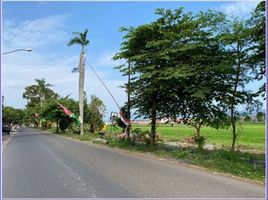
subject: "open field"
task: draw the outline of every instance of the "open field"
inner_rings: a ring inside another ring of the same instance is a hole
[[[239,148],[254,149],[262,151],[265,151],[265,123],[243,123],[238,125],[238,129],[242,133],[238,136],[237,143],[237,147]],[[172,128],[170,124],[165,125],[159,125],[157,128],[157,133],[164,137],[165,141],[180,141],[187,137],[191,136],[195,133],[195,129],[192,127],[184,125],[174,125]],[[208,127],[201,127],[201,135],[207,138],[206,143],[215,145],[220,147],[224,146],[225,147],[230,147],[232,139],[231,129],[219,129],[219,130]],[[133,124],[131,129],[140,128],[143,130],[150,130],[150,125],[141,125]]]

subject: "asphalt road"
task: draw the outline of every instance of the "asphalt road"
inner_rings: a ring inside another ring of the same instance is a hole
[[[85,143],[37,131],[33,129],[21,129],[11,140],[3,153],[3,197],[16,198],[50,198],[99,197],[163,197],[186,198],[265,198],[265,187],[260,185],[239,180],[229,177],[216,174],[203,170],[172,163],[162,160],[158,160],[97,145]]]

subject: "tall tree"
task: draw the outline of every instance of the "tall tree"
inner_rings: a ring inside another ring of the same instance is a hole
[[[7,123],[18,124],[20,125],[23,124],[23,121],[25,114],[24,110],[20,109],[18,109],[8,106],[4,107],[4,108],[2,112],[3,116],[2,114],[2,119],[3,123]]]
[[[165,31],[171,44],[165,51],[169,53],[170,70],[166,70],[165,79],[170,78],[170,88],[169,92],[173,92],[174,96],[170,101],[163,105],[168,113],[174,118],[177,116],[183,117],[185,122],[193,126],[196,130],[196,134],[200,136],[200,128],[205,125],[217,128],[227,125],[227,116],[224,109],[220,104],[222,95],[229,86],[223,83],[226,77],[225,64],[227,64],[225,60],[225,50],[223,45],[219,40],[225,20],[225,15],[221,13],[213,11],[201,12],[195,16],[184,14],[184,16],[189,16],[183,18],[179,21],[171,21],[177,18],[175,17],[178,13],[167,10],[159,9],[157,13],[161,16],[158,20]]]
[[[24,120],[29,124],[30,123],[34,123],[37,127],[38,125],[38,119],[33,117],[35,113],[39,113],[41,109],[47,100],[52,99],[57,99],[59,95],[56,93],[51,89],[49,87],[53,86],[52,85],[48,83],[46,83],[45,79],[35,79],[35,80],[37,84],[31,85],[26,87],[23,96],[27,101]]]
[[[122,44],[121,52],[114,57],[116,59],[126,59],[131,61],[132,65],[131,69],[132,77],[131,87],[133,91],[132,103],[134,108],[137,108],[140,115],[150,117],[151,119],[151,144],[154,144],[154,139],[156,128],[156,119],[166,116],[175,118],[179,115],[182,115],[194,118],[195,122],[213,126],[215,122],[219,122],[215,127],[226,117],[225,113],[216,106],[215,102],[216,98],[220,99],[220,94],[222,94],[225,88],[223,80],[225,73],[223,69],[223,48],[218,41],[218,34],[215,34],[215,28],[218,32],[224,18],[223,14],[210,12],[201,14],[196,17],[189,13],[183,13],[183,8],[172,10],[157,9],[156,12],[160,17],[156,21],[149,24],[142,25],[136,28],[124,29],[127,33]],[[119,66],[120,71],[126,74],[127,70],[126,66]],[[199,134],[200,126],[196,127]]]
[[[68,45],[70,46],[76,44],[81,45],[81,50],[79,64],[79,115],[79,119],[81,123],[80,130],[80,135],[83,135],[84,131],[84,86],[85,68],[85,49],[87,45],[89,42],[89,40],[87,40],[87,34],[88,30],[86,29],[85,31],[81,33],[78,32],[72,33],[76,36],[69,41]]]
[[[38,88],[39,92],[40,100],[40,106],[42,109],[42,106],[46,98],[46,89],[52,86],[51,84],[47,83],[46,83],[45,79],[35,79],[35,80],[37,83]]]
[[[236,123],[239,118],[239,114],[237,111],[237,106],[245,103],[252,104],[254,95],[251,91],[247,90],[245,86],[251,81],[254,80],[254,77],[250,75],[251,69],[251,63],[249,57],[251,49],[250,48],[249,29],[244,20],[238,19],[232,19],[230,22],[225,34],[224,33],[222,39],[225,43],[226,49],[229,55],[230,67],[230,71],[228,76],[225,82],[230,85],[230,89],[226,93],[223,98],[225,104],[230,111],[230,120],[232,131],[232,144],[231,148],[232,152],[235,148],[235,145],[238,134],[237,130]]]
[[[265,55],[266,51],[265,44],[265,34],[266,22],[265,7],[266,2],[265,1],[261,1],[257,6],[252,14],[251,19],[247,21],[250,26],[250,39],[251,45],[250,50],[252,51],[250,55],[250,61],[252,65],[252,68],[254,72],[256,81],[257,80],[262,80],[266,76],[265,61]],[[260,94],[265,95],[265,82],[260,88],[258,92]]]
[[[38,103],[41,108],[43,105],[45,100],[51,98],[56,98],[59,96],[54,91],[49,88],[49,87],[53,86],[51,84],[47,83],[46,83],[45,79],[35,79],[35,80],[37,84],[28,86],[25,88],[25,92],[23,94],[23,99],[24,97],[27,101],[27,106],[32,107],[38,106],[37,105]]]
[[[154,70],[157,66],[157,58],[153,58],[153,56],[150,56],[150,52],[152,53],[155,49],[146,45],[155,39],[159,33],[157,30],[157,25],[151,24],[147,25],[143,25],[138,27],[132,31],[128,33],[129,40],[123,48],[123,51],[129,51],[120,55],[119,53],[116,58],[125,58],[134,64],[131,70],[135,71],[135,77],[132,78],[133,80],[132,84],[133,88],[133,93],[134,99],[132,97],[133,107],[137,108],[140,114],[144,116],[150,117],[152,121],[151,126],[151,144],[153,145],[155,141],[156,124],[157,112],[157,105],[159,104],[157,96],[158,96],[157,80],[156,79],[158,75],[157,73],[151,76],[150,76]],[[124,57],[129,55],[131,57]]]

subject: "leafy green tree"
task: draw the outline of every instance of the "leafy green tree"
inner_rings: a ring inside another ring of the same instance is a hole
[[[266,25],[265,20],[266,22],[265,7],[265,1],[261,1],[257,6],[252,14],[251,19],[247,21],[250,26],[250,40],[251,44],[250,49],[252,51],[250,55],[250,61],[252,65],[252,68],[254,72],[256,81],[257,80],[263,80],[266,74],[265,61],[265,54],[266,50],[265,45],[265,31]],[[264,97],[265,93],[265,82],[260,88],[258,93],[263,95],[262,96]]]
[[[64,106],[74,113],[76,116],[78,112],[78,103],[72,99],[70,98],[61,98],[57,100],[53,99],[51,99],[47,101],[46,102],[42,108],[40,112],[40,117],[44,118],[49,121],[57,123],[56,124],[56,132],[58,133],[60,128],[63,132],[64,131],[71,126],[70,125],[75,121],[73,119],[66,115],[62,109],[60,108],[59,107],[58,103],[62,104]]]
[[[127,67],[123,65],[117,67],[124,75],[131,73],[132,77],[130,86],[132,90],[132,106],[136,108],[139,115],[151,118],[151,144],[154,144],[156,128],[156,119],[166,116],[174,118],[179,115],[189,116],[199,123],[218,126],[214,122],[220,122],[227,115],[213,104],[215,100],[219,101],[220,97],[225,88],[222,79],[225,73],[221,68],[223,67],[223,56],[224,52],[215,36],[215,29],[219,29],[220,25],[224,19],[223,14],[213,12],[203,13],[196,17],[189,13],[183,13],[183,9],[181,8],[174,11],[161,9],[157,9],[156,13],[161,16],[154,22],[136,27],[138,28],[120,29],[128,32],[124,37],[125,41],[122,44],[121,52],[114,57],[116,59],[126,59],[133,65],[129,73]],[[196,130],[199,134],[200,127],[199,125]]]
[[[210,126],[217,129],[228,126],[226,113],[221,104],[222,96],[228,87],[224,82],[224,81],[227,76],[225,66],[227,64],[225,60],[226,55],[224,47],[219,38],[222,32],[221,28],[225,22],[225,16],[221,13],[213,11],[209,11],[205,12],[201,12],[192,19],[191,23],[188,23],[188,29],[184,28],[178,33],[172,30],[173,36],[172,40],[177,44],[168,50],[175,52],[170,57],[174,62],[173,71],[169,76],[173,77],[170,86],[176,97],[172,101],[167,104],[164,104],[165,107],[170,107],[169,112],[174,118],[179,115],[184,118],[186,122],[195,128],[197,137],[200,137],[200,130],[202,126]],[[162,21],[166,21],[165,19],[174,18],[170,12],[164,13],[162,10]],[[182,29],[181,24],[177,25]]]
[[[8,106],[7,106],[3,108],[2,115],[2,119],[3,123],[19,124],[19,125],[23,124],[24,121],[23,120],[25,115],[24,110],[20,109],[18,109]]]
[[[230,111],[230,120],[232,131],[232,143],[231,150],[233,151],[235,147],[236,140],[238,135],[236,123],[239,119],[239,113],[236,109],[238,105],[246,104],[244,103],[251,104],[254,100],[254,94],[250,91],[246,90],[246,86],[250,81],[254,80],[254,77],[250,75],[251,69],[251,64],[249,58],[248,60],[251,49],[250,48],[249,29],[245,21],[237,19],[233,19],[229,24],[229,25],[226,29],[226,31],[223,35],[222,39],[225,43],[226,49],[229,55],[227,59],[230,61],[230,71],[225,83],[230,85],[230,89],[227,91],[223,97],[224,103]]]
[[[104,125],[103,118],[105,111],[105,107],[102,101],[97,96],[93,95],[91,97],[91,101],[88,105],[86,111],[86,115],[85,122],[91,125],[91,131],[94,132],[97,130],[101,129]]]
[[[33,107],[27,106],[25,110],[25,115],[23,120],[25,124],[25,125],[29,125],[33,124],[37,127],[38,127],[39,121],[38,119],[34,117],[35,113],[39,113],[40,110],[40,105],[38,104],[39,106],[37,107]]]
[[[158,86],[160,85],[157,80],[157,77],[161,77],[160,73],[160,69],[156,70],[157,66],[161,67],[160,63],[162,59],[158,56],[155,56],[156,52],[155,51],[159,52],[152,44],[156,38],[161,37],[161,33],[159,32],[159,28],[157,24],[146,24],[138,27],[127,33],[128,35],[124,38],[128,38],[127,42],[123,43],[122,53],[116,55],[115,59],[123,58],[127,59],[132,63],[134,63],[131,71],[135,72],[135,76],[133,76],[131,85],[133,90],[132,104],[139,112],[142,116],[150,117],[152,121],[151,126],[151,142],[152,146],[155,142],[156,124],[157,115],[161,112],[157,112],[157,108],[160,103],[161,98],[159,98],[161,91],[158,90]]]
[[[42,107],[46,99],[52,98],[56,98],[59,96],[54,91],[49,88],[50,87],[53,85],[46,83],[45,79],[36,79],[34,80],[38,83],[37,84],[28,86],[25,88],[25,92],[23,94],[23,99],[24,97],[27,101],[27,106],[32,107],[36,107],[38,103],[39,104],[41,108]]]
[[[38,128],[39,121],[40,119],[34,117],[35,112],[36,113],[40,114],[40,111],[47,100],[54,99],[56,99],[60,96],[51,89],[49,87],[53,86],[52,85],[48,83],[46,83],[45,79],[35,79],[36,83],[36,84],[28,86],[25,89],[23,96],[27,101],[27,102],[24,119],[27,124],[31,124],[34,123]]]
[[[85,49],[87,45],[89,42],[89,40],[87,40],[87,34],[88,30],[86,29],[83,33],[75,32],[74,34],[75,36],[69,41],[68,45],[70,46],[76,44],[81,45],[82,49],[81,50],[79,64],[79,110],[80,116],[79,114],[79,119],[81,123],[80,130],[80,135],[83,135],[84,129],[84,88],[84,83],[85,71],[84,67],[85,55]]]
[[[180,31],[178,27],[169,27],[170,24],[179,24],[185,28],[191,21],[191,14],[187,14],[183,15],[182,9],[177,9],[175,15],[170,18],[167,18],[163,20],[158,20],[149,24],[142,25],[135,28],[122,28],[121,31],[128,31],[124,38],[125,40],[122,44],[121,52],[114,57],[116,59],[127,59],[131,64],[131,70],[127,73],[131,73],[131,81],[130,85],[132,93],[131,102],[132,107],[136,109],[136,113],[141,116],[151,118],[151,131],[150,135],[151,141],[151,145],[154,145],[155,141],[156,127],[156,121],[157,119],[168,115],[167,108],[163,105],[167,105],[170,99],[173,99],[173,92],[169,85],[173,82],[173,77],[168,75],[173,74],[173,68],[174,64],[171,56],[173,52],[172,50],[172,45],[176,45],[176,41],[172,40],[173,34],[170,29]],[[118,69],[124,73],[129,69],[119,65]],[[158,15],[165,10],[156,10]],[[167,14],[172,12],[168,9]]]
[[[265,120],[265,113],[260,111],[258,113],[257,111],[256,117],[259,122],[261,122]]]
[[[245,123],[246,122],[250,122],[251,121],[251,117],[248,115],[247,114],[244,118]]]

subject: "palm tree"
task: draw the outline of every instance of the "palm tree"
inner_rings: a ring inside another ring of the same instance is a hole
[[[46,98],[46,93],[48,88],[52,86],[53,86],[53,85],[46,83],[45,79],[35,79],[35,80],[37,83],[36,87],[37,87],[40,100],[40,105],[42,109],[42,107],[44,102]]]
[[[74,34],[74,37],[69,41],[68,46],[70,46],[76,44],[81,45],[82,49],[81,50],[79,64],[79,112],[80,114],[79,119],[81,123],[80,130],[80,135],[83,135],[83,128],[84,122],[83,124],[83,119],[84,111],[83,113],[84,101],[84,80],[85,72],[83,60],[85,56],[85,49],[86,45],[90,42],[87,39],[87,34],[88,30],[87,29],[82,33],[76,32],[72,33]]]

